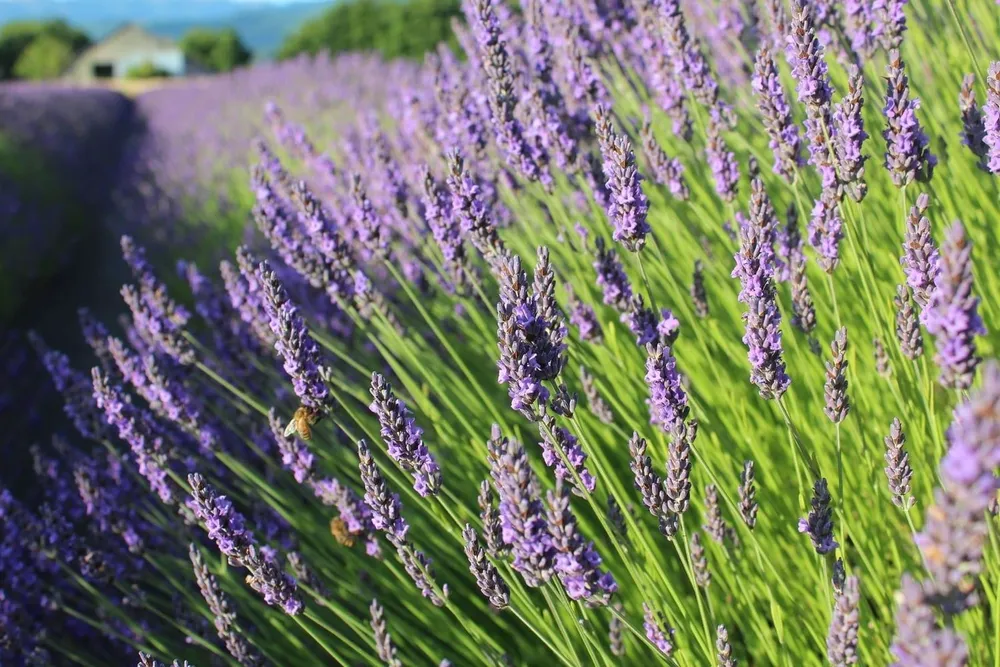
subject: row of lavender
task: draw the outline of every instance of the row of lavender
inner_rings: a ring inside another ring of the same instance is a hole
[[[99,664],[139,648],[142,666],[182,654],[201,664],[619,664],[972,665],[996,659],[993,617],[1000,571],[995,515],[1000,444],[1000,367],[980,360],[995,351],[1000,277],[972,251],[995,243],[1000,142],[1000,72],[993,6],[969,1],[969,24],[940,18],[932,1],[683,6],[675,1],[526,3],[520,15],[501,2],[469,0],[459,33],[468,61],[441,50],[419,67],[358,58],[309,61],[236,75],[213,90],[160,92],[164,134],[150,133],[160,156],[148,172],[157,184],[132,211],[151,216],[171,193],[190,210],[224,194],[230,172],[249,151],[253,227],[214,281],[190,262],[179,262],[195,308],[184,308],[130,237],[121,246],[135,281],[121,290],[129,313],[119,337],[86,312],[80,322],[98,363],[89,376],[35,338],[81,439],[100,453],[36,450],[47,498],[36,512],[5,494],[7,526],[0,576],[10,660]],[[221,127],[203,121],[238,89],[252,108],[220,111]],[[931,35],[955,37],[939,49],[946,72],[923,60]]]

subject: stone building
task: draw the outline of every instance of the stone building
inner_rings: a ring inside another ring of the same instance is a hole
[[[167,76],[180,76],[202,73],[203,69],[186,58],[180,46],[173,40],[155,35],[135,24],[125,24],[115,30],[102,40],[82,52],[66,72],[65,79],[82,83],[124,78],[129,71],[141,66],[151,66]]]

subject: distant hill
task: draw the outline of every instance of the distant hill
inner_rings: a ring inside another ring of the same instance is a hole
[[[275,52],[285,37],[299,27],[302,22],[322,12],[331,3],[312,0],[286,0],[282,2],[257,2],[249,0],[0,0],[0,23],[26,19],[61,18],[87,32],[96,41],[124,22],[135,22],[157,34],[177,39],[191,27],[233,27],[257,58],[268,58]]]

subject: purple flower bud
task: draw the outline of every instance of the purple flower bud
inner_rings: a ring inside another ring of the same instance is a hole
[[[842,327],[836,331],[835,337],[831,345],[832,361],[826,362],[826,378],[824,386],[825,407],[824,412],[833,423],[838,424],[845,419],[850,408],[850,404],[847,394],[848,383],[846,373],[848,363],[846,357],[848,342],[846,327]]]
[[[596,240],[596,258],[593,265],[597,273],[597,283],[603,290],[603,303],[614,307],[622,314],[629,310],[633,295],[632,286],[626,273],[613,248],[607,248],[603,238],[599,237]]]
[[[843,592],[838,595],[835,601],[827,639],[827,655],[833,667],[846,667],[857,664],[859,660],[858,649],[859,614],[860,594],[858,577],[854,576],[846,577],[843,588]]]
[[[975,79],[973,74],[965,74],[958,99],[960,111],[963,123],[963,129],[959,134],[962,144],[968,148],[977,158],[977,167],[989,173],[988,158],[989,148],[985,142],[986,131],[984,122],[983,111],[979,108],[974,87]],[[998,82],[998,97],[1000,97],[1000,82]]]
[[[576,518],[569,505],[569,494],[549,491],[548,496],[548,526],[553,546],[556,553],[554,569],[571,600],[582,600],[590,606],[606,606],[618,588],[615,578],[608,572],[599,570],[603,561],[596,551],[593,542],[586,541],[580,532]]]
[[[413,417],[402,400],[396,397],[391,386],[382,375],[373,372],[370,390],[373,400],[368,409],[378,417],[381,436],[387,447],[388,454],[406,470],[414,474],[414,489],[423,497],[437,494],[441,484],[441,473],[437,462],[423,441],[421,428],[417,426]]]
[[[867,185],[864,181],[864,165],[868,158],[862,152],[862,144],[868,136],[864,129],[862,113],[864,80],[862,71],[853,64],[849,71],[848,91],[837,105],[833,113],[834,133],[835,140],[834,144],[839,170],[839,177],[844,187],[856,201],[861,202],[867,193]]]
[[[975,336],[987,334],[986,329],[978,313],[979,298],[973,295],[972,246],[966,237],[964,227],[957,220],[946,234],[938,264],[939,269],[926,307],[922,314],[922,323],[935,338],[937,350],[935,360],[941,372],[939,380],[943,387],[955,389],[967,389],[971,387],[980,358],[976,355]]]
[[[587,456],[575,437],[566,429],[556,425],[555,419],[546,414],[539,422],[539,432],[542,440],[540,444],[545,464],[554,469],[557,480],[566,485],[579,495],[584,495],[583,489],[588,493],[592,493],[596,486],[596,480],[586,467]],[[584,489],[578,488],[575,478],[579,479]]]
[[[259,264],[256,278],[262,283],[263,303],[270,319],[270,327],[276,338],[275,348],[283,362],[284,370],[292,380],[295,392],[304,407],[322,411],[332,407],[330,393],[320,373],[321,354],[318,346],[311,337],[297,308],[291,301],[285,289],[267,262],[263,261]]]
[[[969,650],[961,636],[953,630],[939,628],[934,609],[929,602],[921,584],[905,573],[902,578],[900,591],[895,596],[897,601],[896,624],[896,634],[890,650],[895,659],[892,667],[919,667],[929,665],[952,667],[965,667],[969,662]]]
[[[689,411],[687,394],[681,385],[680,375],[676,367],[676,361],[671,348],[656,344],[650,344],[647,348],[646,370],[645,379],[651,397],[646,401],[650,411],[650,422],[660,427],[663,432],[669,435],[680,434]]]
[[[387,629],[383,608],[377,599],[373,599],[370,606],[371,621],[377,656],[388,667],[402,667],[403,663],[397,658],[397,650]]]
[[[674,197],[682,201],[688,200],[690,196],[690,191],[683,177],[684,167],[679,159],[669,157],[659,143],[654,135],[651,121],[647,115],[640,132],[644,157],[653,182],[665,186]]]
[[[359,465],[361,477],[365,490],[365,502],[372,512],[372,519],[375,527],[384,532],[394,546],[405,545],[409,526],[402,516],[402,507],[398,495],[390,491],[364,440],[360,440],[358,444]]]
[[[808,229],[809,242],[817,252],[817,262],[824,271],[831,274],[839,264],[839,244],[843,237],[843,224],[839,211],[839,206],[836,194],[825,189],[814,204]]]
[[[931,234],[930,223],[925,214],[929,206],[929,196],[925,193],[920,193],[905,222],[903,253],[900,262],[907,276],[907,283],[912,291],[913,299],[922,308],[926,308],[939,270],[938,252]]]
[[[645,244],[646,236],[652,231],[647,221],[648,202],[641,186],[642,178],[637,169],[632,145],[627,136],[619,135],[613,128],[610,110],[599,105],[594,111],[597,137],[600,145],[607,190],[609,194],[608,216],[614,228],[613,238],[631,252],[638,252]]]
[[[711,108],[706,133],[706,158],[713,175],[717,194],[726,202],[732,202],[737,196],[738,184],[740,176],[739,167],[734,154],[729,149],[721,134],[725,126],[725,121],[719,108]]]
[[[667,624],[666,620],[661,613],[655,612],[649,604],[643,602],[644,614],[644,622],[643,624],[647,639],[665,656],[669,657],[673,654],[674,648],[673,639],[674,629]]]
[[[809,536],[817,553],[821,555],[833,552],[839,545],[834,539],[834,526],[830,495],[828,491],[827,482],[824,477],[815,482],[813,496],[811,502],[811,510],[807,518],[800,519],[798,523],[798,531]]]
[[[752,81],[752,88],[757,100],[757,104],[770,138],[769,145],[774,155],[773,172],[782,176],[786,181],[791,182],[794,178],[797,168],[802,162],[800,154],[800,139],[798,128],[793,119],[790,106],[781,83],[779,74],[770,49],[766,46],[762,46],[756,56]]]
[[[746,460],[744,464],[740,479],[740,485],[738,489],[740,514],[747,527],[752,530],[755,528],[759,506],[756,500],[756,492],[755,483],[754,464],[752,460]]]
[[[465,542],[465,552],[469,562],[469,569],[476,579],[480,590],[495,610],[502,610],[510,605],[510,594],[509,589],[496,567],[489,561],[476,533],[470,524],[466,524],[462,534]]]
[[[908,511],[914,500],[906,497],[910,492],[910,480],[913,474],[908,455],[904,448],[906,440],[900,419],[894,418],[890,427],[890,432],[884,439],[886,450],[884,457],[886,465],[884,469],[887,479],[893,502],[896,506]]]
[[[923,341],[920,329],[919,318],[915,308],[911,290],[906,285],[898,285],[894,302],[896,310],[896,334],[901,353],[910,360],[915,360],[923,354]]]
[[[984,107],[984,142],[988,148],[988,158],[987,167],[991,173],[1000,174],[1000,61],[994,61],[989,68],[986,84],[987,90],[986,103]]]
[[[919,99],[910,99],[909,84],[899,52],[892,51],[887,69],[888,74],[886,100],[883,111],[886,118],[887,128],[882,134],[886,141],[885,166],[889,171],[896,186],[901,188],[916,180],[926,183],[931,178],[937,159],[928,148],[929,141],[922,129],[916,115],[920,105]]]

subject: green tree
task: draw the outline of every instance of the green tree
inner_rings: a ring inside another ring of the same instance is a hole
[[[43,33],[34,39],[22,53],[14,65],[13,70],[14,76],[20,79],[39,80],[57,78],[73,61],[75,53],[69,44],[55,36]]]
[[[460,0],[351,0],[335,4],[319,17],[306,23],[296,32],[287,38],[277,54],[280,59],[290,58],[302,53],[315,54],[322,50],[337,53],[347,51],[376,51],[388,58],[402,57],[419,58],[442,41],[455,43],[451,28],[452,19],[461,15]]]
[[[63,20],[51,21],[18,21],[9,23],[0,28],[0,80],[15,77],[15,65],[32,43],[41,36],[48,36],[64,43],[74,55],[90,45],[91,41],[86,34],[70,26]]]
[[[244,44],[235,30],[229,28],[218,30],[202,28],[193,28],[183,36],[180,43],[186,57],[206,68],[218,72],[227,72],[250,62],[252,53]]]

